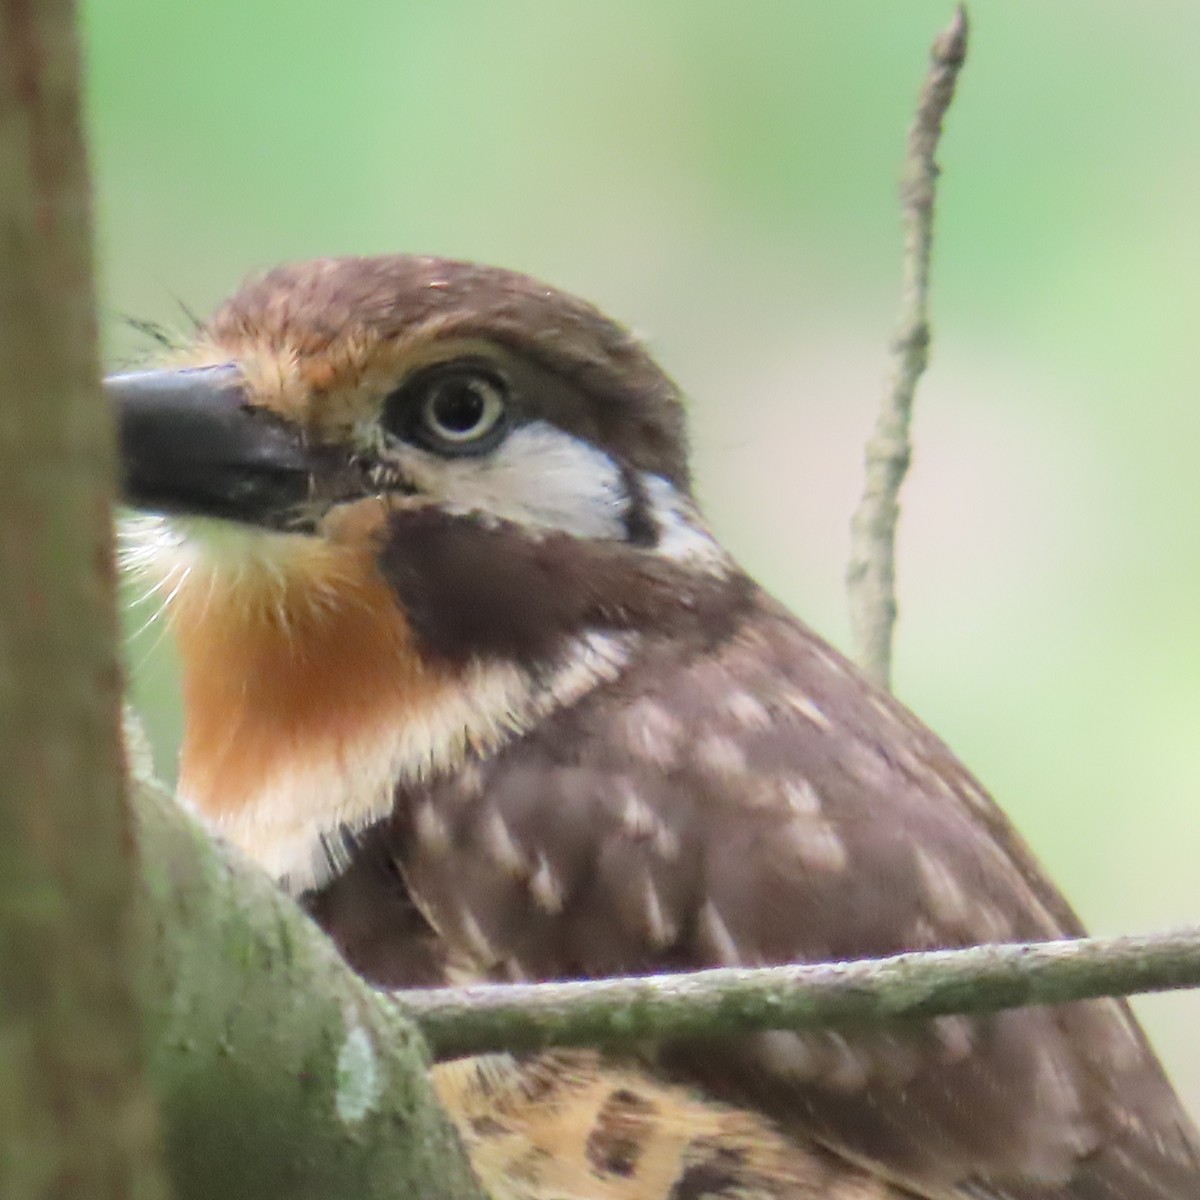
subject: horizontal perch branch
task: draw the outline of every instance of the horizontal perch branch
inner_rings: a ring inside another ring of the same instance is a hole
[[[646,1039],[712,1036],[774,1028],[794,1029],[873,1024],[951,1014],[981,1014],[1016,1007],[1200,986],[1200,927],[1157,935],[1086,939],[905,954],[883,959],[751,969],[722,968],[686,974],[528,985],[490,985],[393,993],[439,1059],[498,1050],[524,1050],[567,1045],[630,1045]]]

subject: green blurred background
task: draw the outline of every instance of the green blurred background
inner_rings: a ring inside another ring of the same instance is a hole
[[[715,526],[748,567],[839,645],[847,644],[842,575],[864,441],[884,376],[899,275],[896,167],[930,39],[951,14],[945,0],[859,0],[855,3],[497,0],[164,4],[159,0],[86,0],[107,359],[117,365],[146,352],[125,315],[185,326],[184,309],[204,313],[247,272],[285,259],[403,249],[477,258],[523,269],[585,295],[642,332],[691,397],[700,492]],[[944,141],[935,269],[933,363],[917,401],[915,469],[904,500],[896,689],[992,787],[1096,931],[1142,931],[1200,919],[1197,722],[1200,715],[1200,342],[1200,6],[1192,0],[976,0],[971,55]],[[1200,992],[1138,1003],[1176,1079],[1200,1114]],[[167,770],[179,734],[169,652],[155,626],[129,643],[141,701]]]

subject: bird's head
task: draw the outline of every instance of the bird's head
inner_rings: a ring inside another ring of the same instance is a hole
[[[384,814],[397,779],[461,768],[580,693],[619,674],[635,639],[701,625],[722,608],[734,570],[697,515],[690,493],[683,413],[678,391],[631,334],[584,303],[517,273],[438,259],[396,256],[320,261],[273,270],[241,288],[166,367],[110,378],[106,387],[118,406],[125,499],[148,515],[133,522],[126,557],[164,598],[183,661],[187,725],[180,788],[206,815],[276,870],[303,885],[324,873],[314,844]]]

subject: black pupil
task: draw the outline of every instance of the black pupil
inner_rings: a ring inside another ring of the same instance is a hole
[[[447,433],[461,435],[468,433],[478,426],[485,413],[486,396],[480,384],[470,379],[444,381],[434,395],[430,408],[431,415],[436,426]]]

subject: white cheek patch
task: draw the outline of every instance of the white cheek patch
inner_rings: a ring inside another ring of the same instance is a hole
[[[661,476],[642,474],[641,479],[648,505],[649,515],[659,534],[656,553],[675,562],[687,564],[712,575],[725,575],[733,568],[732,560],[708,530],[693,502],[679,492],[671,482]]]
[[[620,469],[608,455],[551,424],[538,420],[516,427],[493,452],[479,457],[446,458],[407,446],[398,455],[402,468],[421,492],[452,511],[478,513],[545,532],[557,530],[582,538],[622,539],[626,536],[625,515],[628,500]]]
[[[449,459],[409,446],[399,452],[400,465],[419,491],[449,511],[483,515],[543,532],[560,531],[581,538],[624,541],[629,537],[627,518],[632,501],[621,467],[600,449],[540,419],[516,428],[491,455]],[[651,552],[714,574],[726,574],[732,567],[730,558],[708,531],[693,502],[664,477],[638,472],[648,516],[659,537]]]

